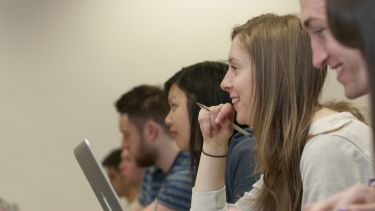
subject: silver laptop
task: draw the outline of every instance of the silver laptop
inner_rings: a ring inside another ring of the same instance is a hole
[[[120,204],[119,199],[112,186],[108,178],[101,165],[97,160],[94,155],[91,149],[89,141],[85,138],[81,143],[74,148],[74,153],[77,160],[88,181],[96,195],[96,196],[100,203],[104,211],[124,211]]]

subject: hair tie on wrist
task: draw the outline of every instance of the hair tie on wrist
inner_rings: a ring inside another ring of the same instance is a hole
[[[227,157],[227,154],[223,155],[214,155],[206,153],[202,148],[202,153],[207,156],[217,158],[223,158]]]

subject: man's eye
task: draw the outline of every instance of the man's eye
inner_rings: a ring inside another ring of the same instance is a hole
[[[320,37],[323,37],[323,33],[325,29],[326,28],[321,28],[316,30],[315,29],[314,34],[315,34]]]

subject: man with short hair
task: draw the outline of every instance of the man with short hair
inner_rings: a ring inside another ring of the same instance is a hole
[[[344,86],[346,98],[353,99],[369,93],[369,87],[368,74],[366,70],[366,65],[361,57],[361,52],[357,49],[347,47],[338,42],[334,37],[330,30],[327,17],[326,4],[327,0],[300,0],[301,12],[301,23],[308,33],[310,37],[313,54],[313,63],[316,68],[321,68],[328,65],[332,69],[337,71],[337,80]],[[329,210],[348,210],[350,209],[342,204],[350,205],[354,199],[356,203],[351,208],[361,210],[375,210],[374,204],[361,204],[357,202],[364,202],[363,198],[367,198],[365,193],[357,189],[361,187],[357,185],[347,191],[338,193],[319,203],[307,205],[304,210],[314,211]],[[361,197],[354,197],[354,195],[359,196]]]
[[[301,10],[301,23],[308,33],[310,37],[313,54],[313,63],[316,68],[322,68],[328,65],[332,69],[337,71],[337,80],[345,87],[345,94],[350,100],[366,94],[369,92],[368,75],[365,66],[366,66],[361,58],[361,54],[359,50],[344,46],[334,38],[329,28],[326,11],[326,0],[300,0]]]
[[[145,171],[145,183],[156,182],[160,182],[160,189],[157,191],[155,199],[146,190],[142,184],[142,190],[137,210],[155,210],[156,207],[158,211],[179,210],[189,210],[190,206],[192,184],[191,173],[189,169],[189,153],[184,152],[180,152],[178,148],[169,135],[168,129],[164,122],[164,120],[169,110],[168,102],[164,91],[154,86],[142,85],[134,88],[122,96],[116,103],[117,110],[120,115],[119,120],[119,124],[120,130],[123,135],[122,143],[123,149],[128,150],[139,166],[148,167],[153,165],[157,166],[160,172],[153,166],[153,170],[150,174]],[[160,175],[160,173],[164,176],[156,179],[155,175]],[[145,200],[152,198],[153,201]]]

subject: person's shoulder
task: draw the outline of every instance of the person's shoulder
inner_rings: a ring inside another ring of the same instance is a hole
[[[181,171],[188,168],[190,165],[190,154],[191,153],[182,151],[178,153],[175,159],[169,172],[177,171]]]
[[[182,195],[189,194],[191,194],[191,190],[193,186],[191,170],[188,167],[187,169],[170,172],[168,174],[166,178],[163,182],[161,190],[162,194],[173,195],[173,193],[178,193]]]
[[[338,174],[342,176],[341,174],[356,174],[363,175],[364,173],[367,175],[371,168],[371,150],[370,146],[365,147],[354,142],[344,136],[340,136],[331,134],[326,134],[316,137],[308,143],[306,145],[303,150],[300,163],[301,176],[304,178],[316,176],[320,178],[326,177],[327,178]]]
[[[146,173],[144,174],[152,174],[157,173],[161,171],[162,171],[158,166],[154,165],[151,166],[147,167],[146,167],[144,172]]]
[[[162,170],[157,166],[153,165],[153,166],[148,167],[145,169],[144,176],[144,180],[150,179],[153,178],[153,179],[157,178],[161,180],[165,177],[165,176]]]
[[[344,134],[346,133],[342,131],[338,132],[323,134],[315,137],[306,144],[304,148],[302,153],[300,166],[302,170],[313,169],[321,169],[322,166],[325,166],[325,169],[339,168],[343,168],[359,166],[368,166],[371,162],[371,148],[370,139],[364,141],[363,138],[354,138],[350,135]]]
[[[371,128],[365,123],[359,120],[350,113],[348,112],[342,112],[320,118],[312,123],[309,130],[309,135],[314,137],[322,134],[335,135],[340,134],[344,134],[353,137],[353,134],[356,134],[357,137],[365,137],[371,135]]]
[[[254,145],[255,141],[252,130],[248,128],[249,129],[245,129],[252,135],[248,136],[242,135],[242,134],[237,132],[237,133],[233,135],[231,139],[229,144],[228,153],[231,153],[231,151],[237,152],[246,150],[247,151]]]
[[[307,142],[304,148],[303,153],[307,154],[312,153],[323,153],[331,151],[331,152],[342,153],[346,154],[353,151],[357,151],[367,156],[371,156],[371,146],[372,142],[371,129],[368,125],[360,121],[349,113],[347,112],[342,112],[327,118],[326,118],[313,124],[310,129],[309,136],[310,138]]]
[[[247,137],[243,136],[243,137],[232,140],[229,145],[228,151],[238,151],[247,150],[247,151],[253,147],[255,143],[255,142],[254,138],[250,137]]]
[[[173,181],[175,182],[180,181],[184,183],[186,183],[186,181],[190,181],[192,180],[192,176],[190,168],[190,153],[186,152],[179,152],[176,157],[172,165],[166,174],[166,178],[165,182],[169,182]]]
[[[348,112],[340,112],[338,116],[333,123],[338,122],[343,122],[342,127],[338,130],[333,131],[332,134],[337,135],[346,135],[346,136],[355,140],[357,139],[368,138],[370,139],[371,133],[371,127],[365,123],[359,120],[350,113]]]
[[[346,120],[335,126],[339,126],[337,130],[333,131],[329,131],[316,135],[307,142],[303,150],[300,162],[300,171],[304,187],[303,199],[304,203],[320,200],[334,193],[342,190],[353,184],[364,182],[372,175],[371,149],[370,145],[371,139],[361,134],[357,134],[362,129],[366,130],[366,125],[355,119],[341,119]],[[349,128],[358,124],[359,128],[355,129]]]
[[[246,136],[242,134],[239,132],[234,133],[234,134],[231,138],[230,142],[234,141],[243,140],[244,140],[244,139],[253,141],[254,139],[254,134],[252,129],[248,127],[249,128],[245,128],[245,130],[251,135],[247,136]]]
[[[190,159],[190,155],[191,156],[190,152],[185,151],[181,151],[177,154],[176,159],[177,160],[186,160]]]
[[[232,138],[230,143],[228,147],[228,157],[227,162],[231,162],[239,160],[247,159],[251,159],[251,151],[255,144],[255,140],[253,137],[249,137],[242,135],[240,136],[234,138]]]
[[[350,155],[354,153],[358,153],[365,157],[370,157],[371,155],[370,139],[367,141],[362,139],[354,138],[342,133],[333,133],[331,134],[323,134],[315,137],[306,144],[303,150],[302,159],[305,157],[318,157],[322,158],[327,157],[337,157],[346,156]]]
[[[191,183],[192,177],[191,171],[189,167],[190,166],[176,166],[175,164],[172,170],[168,171],[166,177],[165,182],[171,182],[175,183],[180,182],[187,183]]]
[[[192,175],[190,170],[189,165],[186,164],[185,159],[189,160],[189,154],[184,152],[180,152],[176,158],[174,163],[170,170],[168,171],[165,179],[160,190],[158,195],[158,199],[159,203],[165,206],[174,210],[188,210],[190,206],[193,183],[192,180]]]

